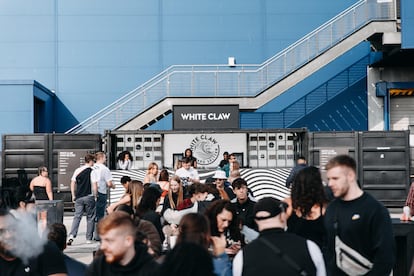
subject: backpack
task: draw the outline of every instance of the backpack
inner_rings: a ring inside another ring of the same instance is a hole
[[[76,177],[76,198],[87,196],[92,194],[92,188],[91,190],[92,185],[91,180],[91,175],[92,169],[93,168],[89,167],[81,171]]]

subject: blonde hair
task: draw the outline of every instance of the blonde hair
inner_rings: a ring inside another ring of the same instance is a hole
[[[177,207],[176,204],[174,203],[173,196],[172,198],[173,193],[170,185],[168,192],[168,196],[170,204],[170,206],[172,209],[176,209],[179,204],[180,205],[184,200],[184,196],[183,185],[182,185],[180,177],[179,177],[176,175],[175,175],[171,177],[170,182],[171,184],[171,181],[176,181],[179,185],[178,195],[177,199]]]
[[[96,160],[100,160],[104,158],[105,157],[105,153],[103,152],[98,152],[95,154]]]
[[[147,175],[150,174],[150,170],[155,166],[156,166],[158,171],[159,167],[157,163],[156,162],[153,162],[149,163],[149,164],[147,168],[147,172],[146,173]]]
[[[127,193],[129,193],[131,198],[131,208],[135,211],[139,203],[143,193],[144,189],[143,183],[141,181],[137,180],[132,180],[128,186],[128,190]]]

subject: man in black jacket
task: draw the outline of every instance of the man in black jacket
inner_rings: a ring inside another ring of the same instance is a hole
[[[135,227],[132,220],[129,215],[123,212],[114,212],[101,220],[98,225],[98,229],[101,240],[101,248],[103,255],[96,258],[88,268],[86,275],[103,275],[107,276],[114,275],[122,275],[126,276],[131,275],[153,275],[158,268],[158,265],[152,257],[147,252],[147,247],[143,244],[136,241]]]
[[[319,276],[326,275],[325,264],[319,247],[313,242],[291,233],[285,232],[287,216],[285,212],[287,204],[270,197],[259,200],[254,207],[255,220],[258,226],[260,233],[259,237],[251,242],[238,252],[233,262],[233,275],[255,276],[259,275],[263,276],[280,275],[288,276],[292,275],[314,275]]]
[[[256,224],[254,220],[254,214],[253,210],[255,202],[250,199],[248,189],[247,183],[243,178],[238,178],[233,181],[232,185],[234,193],[235,193],[236,197],[231,201],[236,210],[240,223],[252,229],[257,230]]]

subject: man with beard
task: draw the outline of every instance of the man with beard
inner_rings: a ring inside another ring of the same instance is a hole
[[[14,217],[11,213],[0,207],[0,276],[40,275],[57,276],[67,276],[65,264],[63,260],[63,256],[56,247],[51,243],[43,242],[37,234],[36,224],[28,223],[25,214],[20,214],[19,218]],[[25,233],[23,237],[23,232]]]
[[[95,259],[88,268],[86,275],[102,275],[106,276],[115,275],[138,275],[153,275],[158,268],[158,264],[154,260],[147,252],[147,247],[143,244],[136,241],[136,230],[132,220],[129,215],[123,212],[115,212],[110,214],[101,220],[98,225],[98,231],[101,238],[101,244],[100,248],[103,254]]]
[[[327,265],[330,275],[390,275],[395,262],[395,246],[391,220],[389,212],[382,204],[369,194],[363,191],[359,186],[357,181],[356,164],[355,160],[347,155],[338,155],[329,160],[325,167],[329,186],[336,199],[331,202],[328,206],[325,215],[325,226],[327,230],[328,245],[327,248]]]

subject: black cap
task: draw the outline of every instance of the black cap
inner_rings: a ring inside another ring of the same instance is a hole
[[[271,197],[261,198],[255,205],[254,208],[255,219],[258,220],[262,220],[274,217],[285,211],[287,207],[287,203],[283,202]],[[261,211],[265,211],[270,213],[270,215],[269,216],[261,217],[257,217],[257,213]]]

